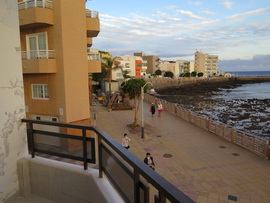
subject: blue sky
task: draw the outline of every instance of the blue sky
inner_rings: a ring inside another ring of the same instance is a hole
[[[172,58],[179,57],[191,59],[196,49],[201,50],[205,52],[218,54],[221,60],[232,60],[237,59],[250,60],[258,55],[270,55],[270,0],[143,0],[130,1],[118,0],[89,0],[86,6],[90,9],[100,11],[101,31],[98,37],[94,39],[94,47],[99,49],[111,51],[114,55],[131,54],[135,51],[143,51],[147,54],[155,54],[165,58]],[[270,64],[266,69],[270,70]]]

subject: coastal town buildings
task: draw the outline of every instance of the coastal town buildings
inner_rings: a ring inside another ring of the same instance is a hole
[[[117,61],[119,61],[119,65],[117,69],[115,66],[112,70],[111,75],[111,88],[112,92],[114,92],[119,91],[121,83],[122,83],[124,79],[129,77],[132,78],[138,78],[145,77],[147,73],[146,74],[147,68],[147,61],[142,58],[143,57],[137,56],[127,55],[125,56],[117,56]],[[101,83],[103,83],[102,87],[103,91],[108,92],[109,90],[109,80],[105,80]]]
[[[146,75],[147,65],[147,61],[145,60],[140,56],[133,56],[128,55],[124,56],[119,56],[119,61],[120,63],[119,68],[117,68],[113,69],[112,74],[112,80],[118,81],[119,80],[123,80],[124,78],[124,74],[125,74],[129,77],[135,77],[139,78],[144,76],[145,73]]]
[[[98,51],[90,48],[92,45],[92,38],[97,36],[100,30],[100,25],[98,12],[86,9],[84,0],[73,1],[69,0],[18,0],[21,48],[26,112],[28,117],[47,120],[67,122],[76,122],[90,117],[89,106],[89,82],[88,75],[92,73],[101,71],[101,64]]]
[[[175,61],[160,60],[158,65],[158,69],[162,71],[162,73],[164,73],[168,71],[173,73],[174,75],[174,77],[178,77],[180,73],[180,63]]]
[[[212,55],[204,53],[200,51],[196,51],[195,54],[195,63],[194,67],[196,72],[200,72],[204,73],[205,76],[212,76],[217,75],[218,71],[218,64],[219,60],[217,55]]]
[[[149,74],[153,74],[158,69],[159,57],[154,55],[146,55],[142,52],[138,52],[134,53],[134,56],[138,56],[142,57],[142,59],[146,61],[147,65],[146,73]]]
[[[86,137],[86,130],[92,130],[90,126],[32,120],[25,119],[25,109],[23,75],[27,74],[22,67],[23,62],[21,56],[18,5],[16,0],[0,1],[0,28],[1,32],[0,45],[1,66],[0,83],[0,95],[1,99],[0,112],[0,202],[6,203],[31,202],[39,203],[56,202],[69,202],[73,203],[82,202],[114,203],[137,202],[140,197],[144,197],[143,202],[155,198],[160,199],[167,198],[174,202],[186,201],[193,202],[175,187],[160,176],[152,171],[141,161],[129,152],[123,151],[114,140],[107,140],[108,136],[101,132],[96,132],[101,144],[97,144],[97,139]],[[62,140],[69,139],[77,140],[80,144],[80,148],[84,152],[71,155],[60,151],[55,151],[52,145],[41,153],[41,143],[37,143],[37,136],[62,138]],[[59,57],[64,58],[69,56],[77,60],[78,56],[74,56],[66,51],[51,45],[55,50],[55,58]],[[74,128],[84,132],[84,138],[69,134],[63,130],[67,128]],[[43,86],[41,91],[35,89],[35,96],[48,96],[53,88],[49,87],[47,92]],[[34,53],[41,58],[31,58],[27,60],[40,60],[35,64],[47,63],[40,59],[48,60],[34,50],[28,54]],[[32,72],[39,70],[35,75],[47,75],[42,71],[50,69],[33,66]],[[64,43],[68,36],[61,37],[61,31],[58,38],[64,47],[69,45]],[[70,0],[64,0],[68,7],[72,5],[75,10],[79,8]],[[47,131],[34,132],[38,126],[42,127],[47,126]],[[51,127],[61,125],[61,133],[55,132]],[[147,182],[151,183],[157,192],[149,193],[149,186]],[[63,13],[65,19],[66,12],[65,7],[55,15]],[[73,79],[68,69],[66,80]],[[97,158],[95,150],[100,151],[99,161],[96,162]],[[67,28],[66,22],[62,22],[62,30]],[[67,119],[76,118],[68,112]],[[67,95],[65,83],[61,86]],[[79,70],[80,66],[73,66],[79,72],[85,72]],[[87,53],[80,52],[83,56],[87,59]],[[48,110],[53,109],[54,105],[48,105]],[[35,41],[31,38],[30,43],[32,47]],[[38,15],[39,11],[34,8],[33,12]],[[74,110],[80,111],[78,107],[73,105]],[[90,150],[88,142],[93,143]],[[62,68],[58,69],[59,65],[56,70],[64,72]],[[37,36],[41,42],[44,38]],[[173,195],[169,195],[171,191],[175,191]],[[41,3],[35,0],[31,3]],[[83,43],[86,48],[86,38]],[[56,64],[62,64],[57,59]],[[65,97],[65,102],[71,103]],[[139,182],[142,176],[144,182]],[[35,20],[33,16],[28,20]],[[75,92],[74,96],[81,96]],[[111,162],[112,158],[118,162]],[[87,79],[79,78],[87,82]],[[132,177],[138,176],[136,180]],[[67,63],[62,59],[62,63]],[[78,78],[77,82],[81,85]],[[69,88],[73,86],[68,84]],[[31,28],[34,30],[39,28]]]
[[[194,61],[181,60],[177,60],[176,63],[178,63],[180,68],[180,75],[181,73],[185,73],[189,72],[190,73],[194,71]]]

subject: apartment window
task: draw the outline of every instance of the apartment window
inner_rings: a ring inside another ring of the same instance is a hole
[[[48,85],[46,84],[32,84],[32,98],[35,99],[49,99],[48,92]]]
[[[48,58],[48,45],[47,36],[47,32],[41,32],[43,33],[38,33],[27,35],[26,34],[27,44],[27,57],[31,59],[40,58]]]

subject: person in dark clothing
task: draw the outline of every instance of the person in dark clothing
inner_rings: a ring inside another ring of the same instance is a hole
[[[152,115],[152,118],[154,116],[156,109],[155,105],[156,104],[152,103],[150,109],[150,111]]]
[[[144,160],[144,163],[148,165],[151,169],[155,170],[155,164],[153,158],[149,152],[145,154],[147,155],[146,156]]]

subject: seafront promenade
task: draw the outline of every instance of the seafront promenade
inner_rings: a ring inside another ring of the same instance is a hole
[[[144,139],[140,139],[140,132],[130,133],[126,125],[132,122],[133,118],[133,111],[116,111],[108,112],[104,107],[97,107],[97,127],[113,136],[120,143],[124,133],[127,132],[131,138],[131,146],[130,150],[142,160],[146,152],[150,152],[154,157],[156,164],[156,171],[192,198],[198,202],[204,203],[219,202],[235,202],[228,199],[228,195],[232,195],[233,198],[237,198],[237,202],[242,202],[249,203],[253,202],[260,203],[270,203],[270,161],[259,157],[245,149],[228,142],[169,113],[163,112],[161,118],[156,117],[152,118],[149,112],[149,104],[145,103],[145,128],[146,134]]]

